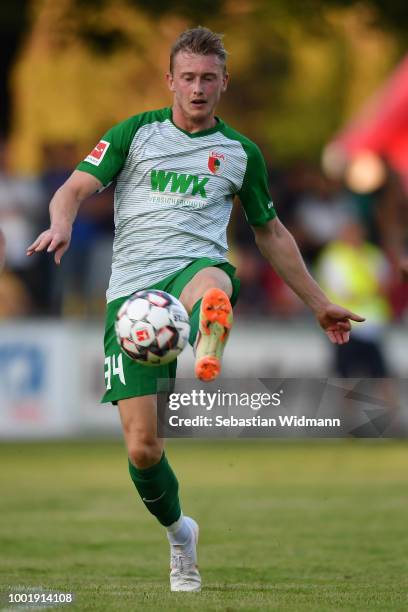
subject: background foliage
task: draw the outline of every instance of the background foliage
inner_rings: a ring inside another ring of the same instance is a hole
[[[82,155],[108,127],[131,114],[168,104],[170,100],[163,77],[168,65],[168,51],[175,37],[185,28],[199,23],[225,33],[225,45],[230,53],[229,68],[232,76],[229,90],[220,107],[220,112],[226,120],[259,142],[270,160],[280,163],[298,158],[317,159],[323,145],[344,122],[348,120],[391,71],[405,51],[404,39],[408,29],[408,14],[402,1],[371,0],[364,3],[351,0],[221,0],[217,3],[155,0],[147,3],[136,0],[36,0],[28,2],[19,0],[19,9],[25,18],[17,20],[15,11],[3,7],[4,21],[15,36],[6,62],[11,73],[11,97],[8,108],[13,108],[13,114],[5,113],[3,120],[11,135],[14,165],[22,170],[37,170],[41,162],[40,151],[43,143],[70,140],[77,142]]]

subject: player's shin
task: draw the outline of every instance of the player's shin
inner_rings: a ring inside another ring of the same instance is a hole
[[[178,491],[178,481],[164,453],[158,463],[148,468],[140,469],[135,466],[129,461],[129,470],[131,478],[143,502],[148,510],[157,518],[160,523],[166,527],[175,523],[181,518],[181,512]]]

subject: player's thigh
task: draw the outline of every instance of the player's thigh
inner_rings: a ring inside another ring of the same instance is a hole
[[[157,437],[157,402],[156,395],[145,395],[143,396],[134,397],[119,400],[118,405],[122,426],[124,436],[129,456],[132,462],[139,467],[148,467],[155,464],[160,460],[164,446],[164,439]]]
[[[221,289],[230,297],[231,297],[233,289],[231,280],[228,274],[223,270],[217,267],[211,266],[200,270],[195,275],[185,286],[179,298],[189,313],[191,311],[194,305],[203,295],[209,288],[217,288]]]

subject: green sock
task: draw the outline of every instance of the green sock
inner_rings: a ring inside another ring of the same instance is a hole
[[[164,453],[158,463],[146,469],[140,469],[136,467],[129,461],[129,470],[131,478],[142,500],[146,507],[159,521],[163,526],[168,526],[177,521],[181,514],[180,504],[178,494],[178,481],[166,458]]]
[[[200,298],[194,305],[191,312],[190,317],[190,329],[189,342],[192,347],[194,345],[199,328],[200,309],[202,300]]]

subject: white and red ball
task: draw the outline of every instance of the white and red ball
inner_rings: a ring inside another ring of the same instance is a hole
[[[184,307],[179,300],[164,291],[154,290],[143,290],[135,293],[123,303],[116,317],[115,328],[117,340],[122,350],[127,356],[141,364],[149,366],[157,366],[167,364],[176,359],[188,342],[190,330],[189,317]]]

